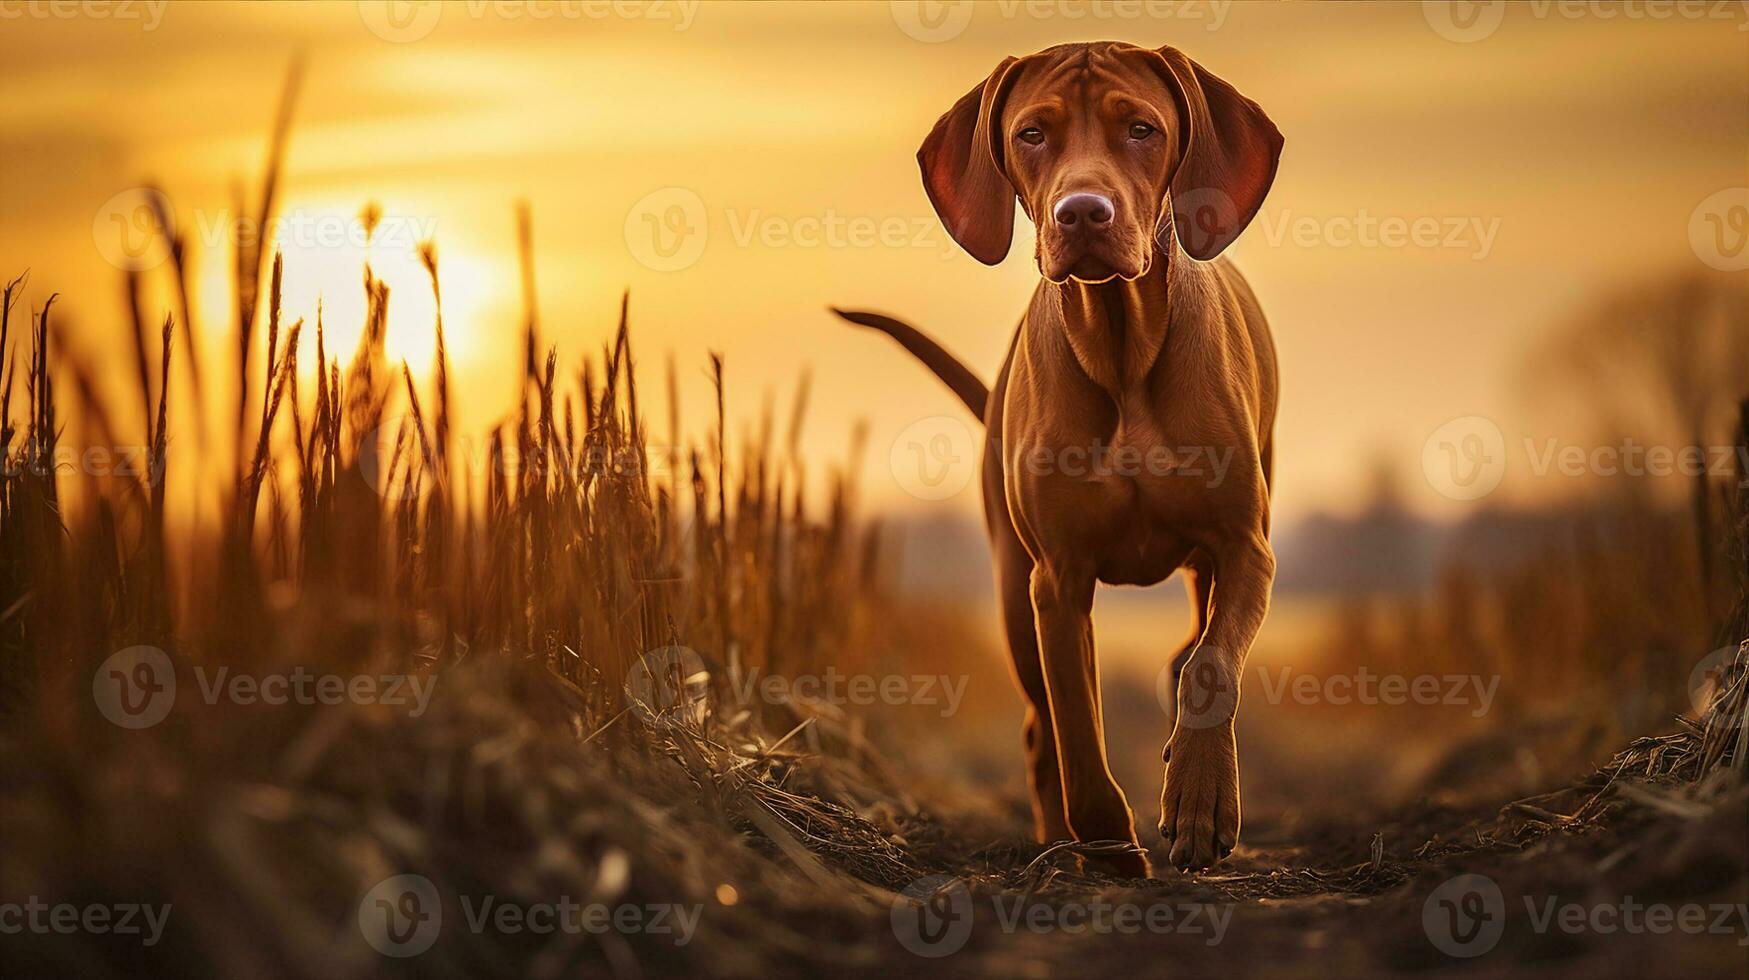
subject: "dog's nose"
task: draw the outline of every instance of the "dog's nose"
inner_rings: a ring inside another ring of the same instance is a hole
[[[1084,221],[1094,226],[1108,225],[1113,218],[1114,210],[1111,200],[1103,195],[1089,192],[1067,194],[1057,202],[1053,212],[1056,223],[1068,226]]]

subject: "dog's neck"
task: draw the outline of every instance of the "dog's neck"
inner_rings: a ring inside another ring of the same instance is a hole
[[[1082,371],[1122,405],[1127,395],[1140,389],[1160,356],[1169,326],[1171,284],[1176,248],[1159,248],[1146,272],[1135,280],[1111,279],[1097,284],[1073,280],[1049,285],[1056,292],[1066,338]]]

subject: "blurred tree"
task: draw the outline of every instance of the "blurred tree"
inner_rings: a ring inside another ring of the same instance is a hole
[[[1719,449],[1731,446],[1737,405],[1749,391],[1749,290],[1743,276],[1697,269],[1615,290],[1576,317],[1533,364],[1569,379],[1603,429],[1599,436],[1614,441],[1631,437],[1647,445]],[[1719,586],[1721,526],[1714,510],[1710,468],[1721,455],[1709,451],[1706,465],[1686,473],[1698,573],[1710,611]]]

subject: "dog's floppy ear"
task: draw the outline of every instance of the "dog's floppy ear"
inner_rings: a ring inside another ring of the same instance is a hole
[[[1156,52],[1165,62],[1164,80],[1175,90],[1181,114],[1180,159],[1170,184],[1171,210],[1178,238],[1186,253],[1205,262],[1217,256],[1246,228],[1260,207],[1275,177],[1284,138],[1259,106],[1175,48],[1165,46]],[[1162,247],[1170,246],[1164,221],[1156,231]]]
[[[1019,60],[1009,56],[983,81],[955,103],[951,109],[939,119],[917,153],[926,193],[948,232],[969,254],[988,265],[995,265],[1005,257],[1011,244],[1016,193],[1002,169],[1003,138],[1001,128],[1002,101]]]

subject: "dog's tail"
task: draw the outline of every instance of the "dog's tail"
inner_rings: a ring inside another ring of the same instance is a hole
[[[965,405],[982,422],[989,391],[972,371],[928,336],[909,324],[875,312],[843,310],[832,306],[831,311],[849,322],[886,333],[929,368]]]

